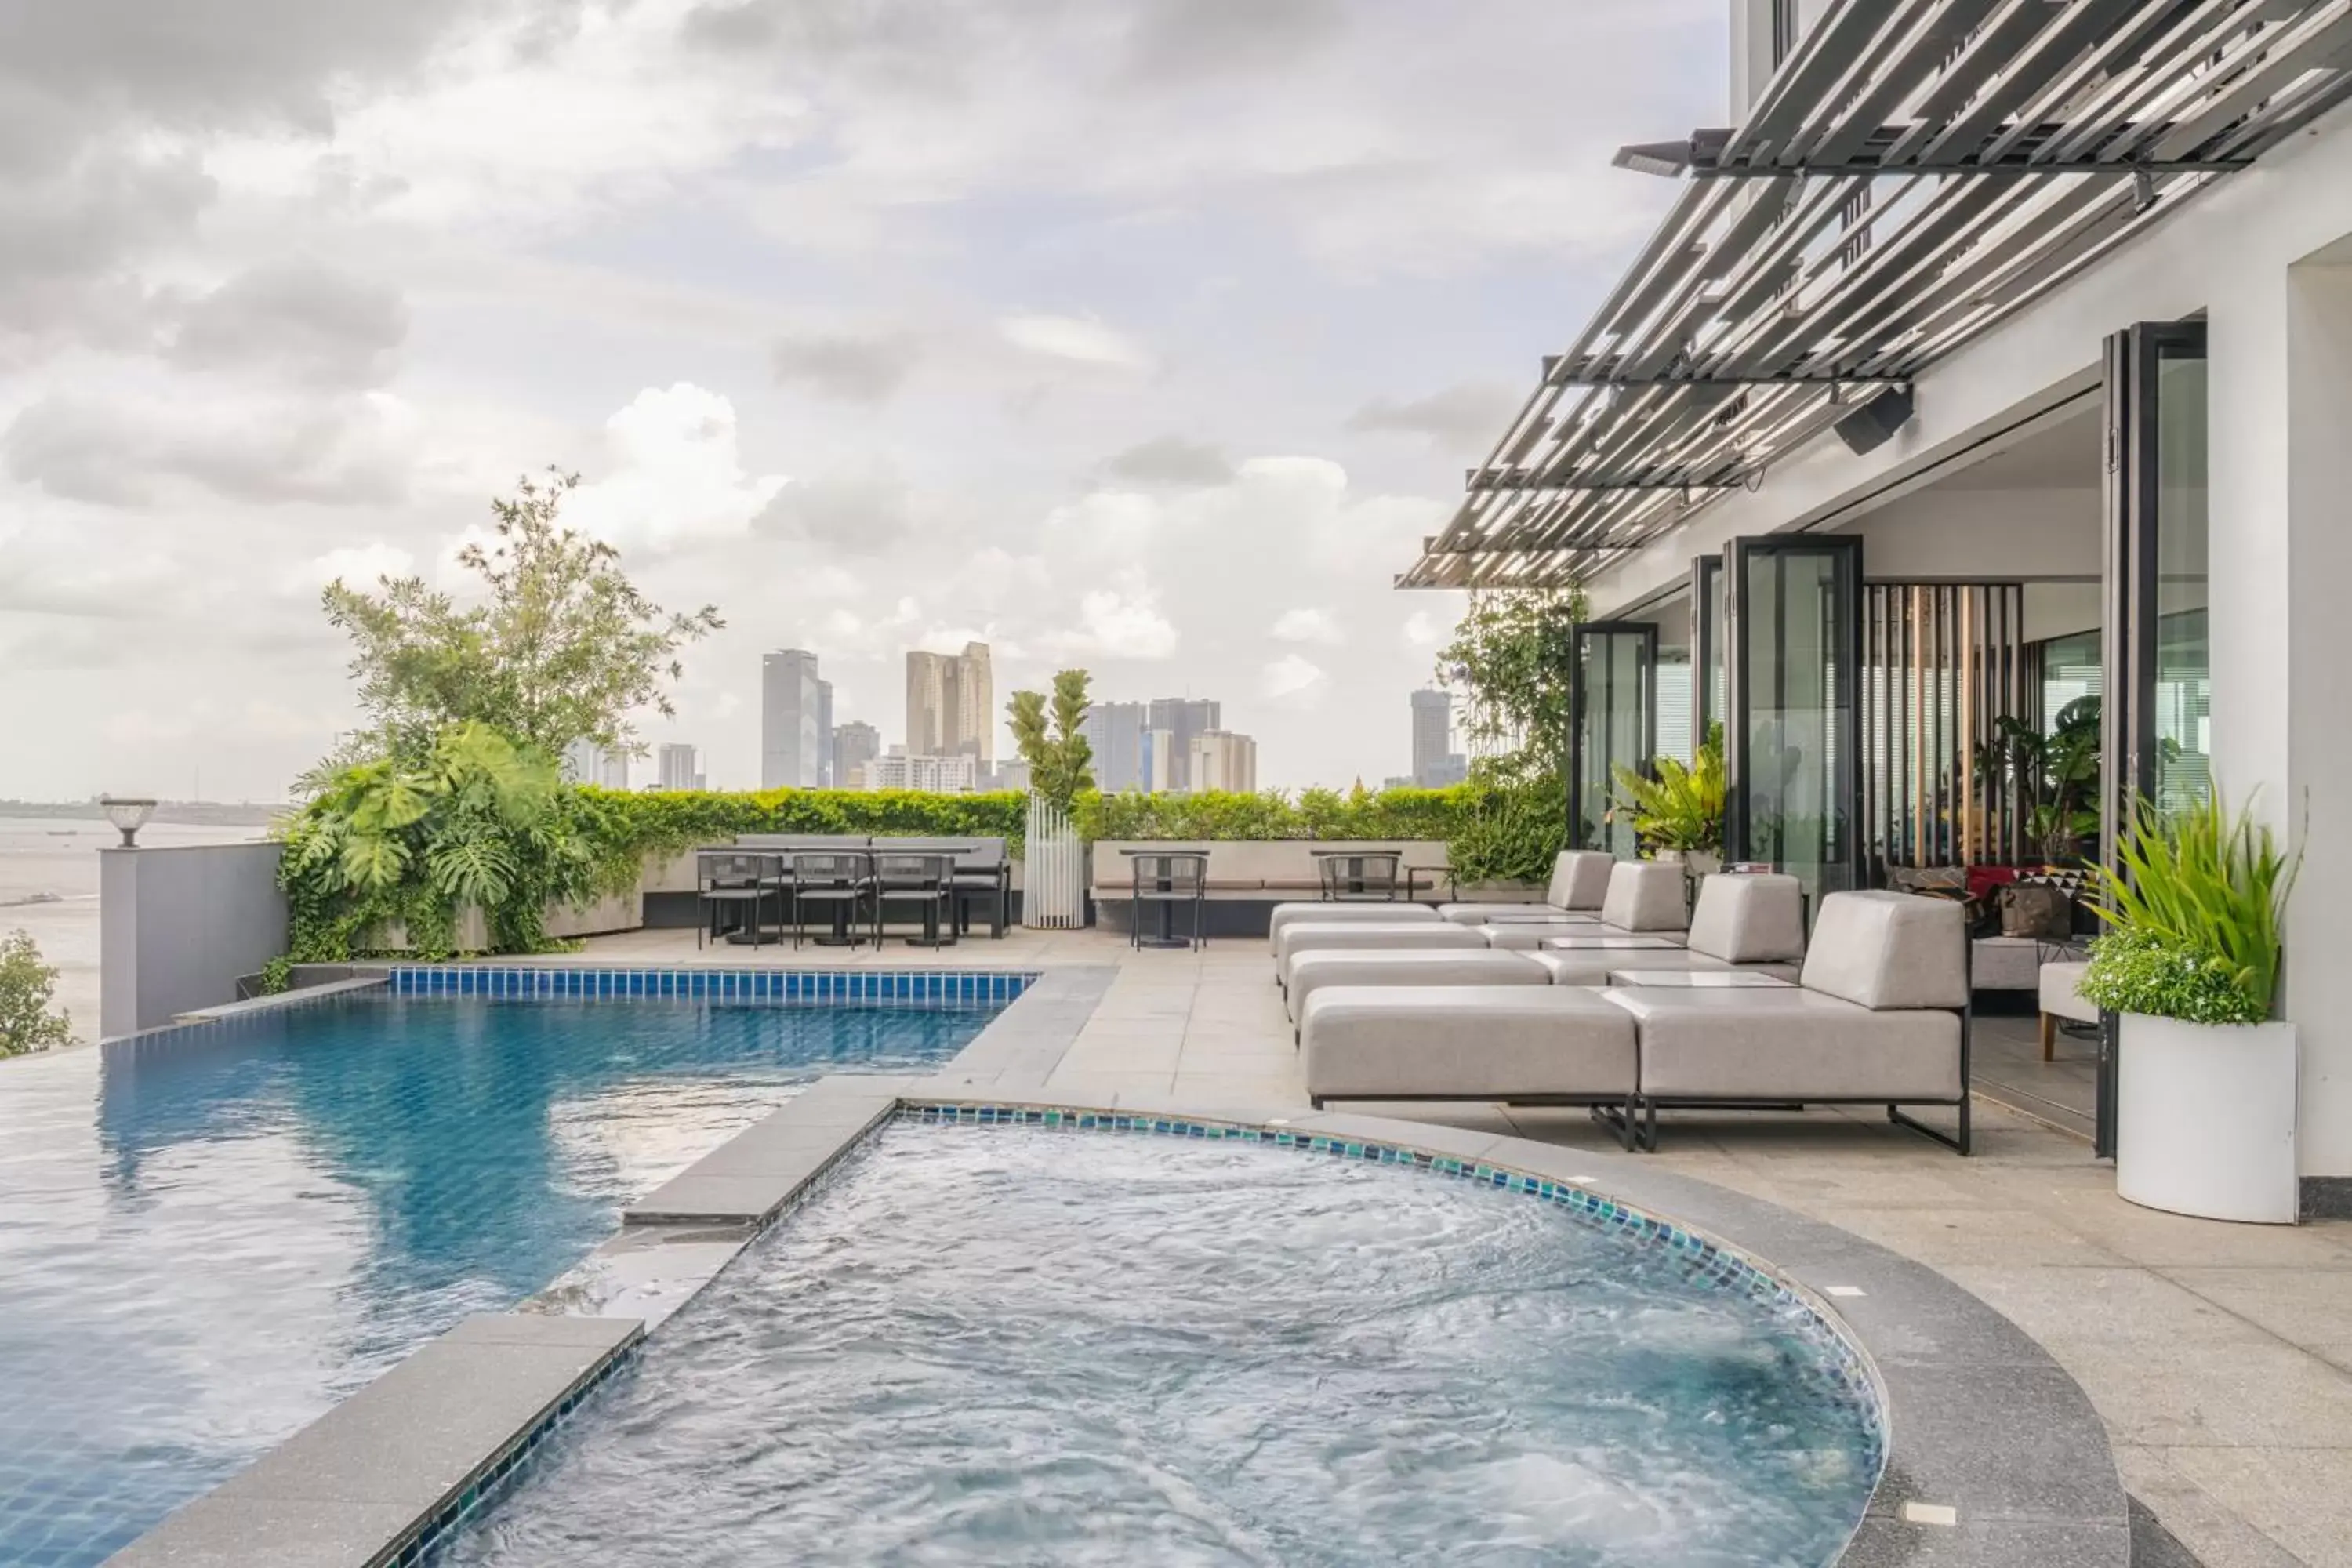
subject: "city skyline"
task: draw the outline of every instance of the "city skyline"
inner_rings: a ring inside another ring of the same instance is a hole
[[[467,591],[453,555],[490,530],[489,500],[551,462],[583,476],[563,521],[615,546],[633,582],[669,610],[716,604],[729,626],[684,650],[674,719],[638,715],[643,743],[696,742],[712,781],[758,781],[759,653],[795,644],[821,652],[838,712],[894,730],[903,649],[991,646],[1000,731],[1003,695],[1082,665],[1106,692],[1217,692],[1229,725],[1261,738],[1261,781],[1294,787],[1408,767],[1391,709],[1428,672],[1460,598],[1394,593],[1394,564],[1437,527],[1524,385],[1538,340],[1585,317],[1674,191],[1606,167],[1631,128],[1722,123],[1720,0],[1566,7],[1502,0],[1480,29],[1430,29],[1415,8],[1307,5],[1045,8],[1021,26],[898,26],[888,7],[846,6],[823,48],[714,49],[708,5],[596,7],[594,26],[539,30],[530,8],[375,7],[362,28],[349,0],[317,0],[297,41],[224,14],[220,48],[185,53],[147,15],[63,6],[0,69],[34,92],[5,169],[17,289],[0,288],[0,733],[43,737],[0,753],[0,795],[73,799],[103,790],[276,798],[356,722],[345,641],[319,612],[324,584],[418,574],[430,590]],[[96,76],[98,26],[153,42]],[[75,170],[116,170],[96,208],[76,198]],[[891,145],[933,149],[922,172],[877,154]]]

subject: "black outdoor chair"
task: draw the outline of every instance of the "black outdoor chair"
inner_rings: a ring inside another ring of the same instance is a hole
[[[872,855],[865,851],[796,852],[790,857],[791,873],[788,887],[792,901],[791,919],[795,950],[801,945],[808,915],[813,911],[828,911],[833,922],[830,935],[814,938],[822,945],[857,946],[862,939],[856,932],[875,888]],[[875,941],[879,944],[878,922]]]
[[[781,923],[784,891],[778,875],[776,857],[735,851],[700,851],[697,858],[698,911],[698,951],[707,937],[714,942],[732,931],[750,931],[751,943],[758,946],[766,935],[765,909],[772,896],[779,901],[778,915]],[[736,910],[735,923],[723,931],[719,924],[721,910]]]
[[[1002,838],[982,839],[976,847],[956,857],[953,870],[955,928],[959,936],[971,933],[972,904],[977,900],[990,909],[990,936],[1001,940],[1008,924],[1012,866]]]
[[[1322,901],[1340,902],[1356,901],[1396,901],[1400,892],[1401,852],[1380,851],[1358,853],[1318,854]]]
[[[954,858],[946,854],[877,851],[875,856],[875,933],[877,949],[882,942],[882,931],[890,907],[919,907],[924,934],[906,939],[909,944],[940,947],[956,942],[954,927]]]
[[[1185,946],[1185,942],[1171,932],[1174,906],[1188,901],[1192,907],[1192,946],[1204,947],[1203,918],[1208,856],[1203,852],[1134,854],[1130,857],[1132,882],[1131,946]],[[1147,937],[1143,931],[1143,910],[1147,904],[1156,905],[1160,911],[1160,930],[1155,937]]]

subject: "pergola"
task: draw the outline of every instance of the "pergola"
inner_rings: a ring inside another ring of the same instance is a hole
[[[1545,357],[1540,384],[1468,483],[1465,501],[1397,585],[1452,588],[1550,587],[1581,581],[1739,488],[1759,486],[1769,465],[1845,419],[1884,433],[1908,415],[1911,379],[2352,95],[2352,0],[1840,0],[1781,68],[1744,125],[1621,151],[1619,165],[1685,181],[1674,207],[1592,321],[1563,353]]]

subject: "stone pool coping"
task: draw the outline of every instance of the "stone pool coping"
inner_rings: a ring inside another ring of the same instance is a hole
[[[1680,1226],[1794,1288],[1860,1351],[1876,1376],[1887,1423],[1887,1463],[1840,1568],[1936,1563],[1972,1568],[2128,1568],[2128,1510],[2104,1426],[2078,1385],[2035,1342],[1984,1303],[1928,1268],[1837,1228],[1691,1177],[1529,1140],[1377,1117],[1268,1105],[1214,1105],[1178,1099],[1112,1108],[1042,1090],[1038,1082],[1095,1009],[1114,971],[1076,966],[1047,970],[944,1069],[929,1078],[825,1078],[625,1211],[622,1230],[519,1310],[464,1322],[110,1561],[131,1568],[216,1568],[263,1561],[299,1568],[370,1568],[409,1562],[493,1494],[513,1467],[590,1388],[772,1225],[813,1194],[844,1156],[905,1109],[992,1107],[1209,1122],[1380,1144],[1581,1189]],[[462,1375],[487,1349],[504,1357],[496,1376]]]

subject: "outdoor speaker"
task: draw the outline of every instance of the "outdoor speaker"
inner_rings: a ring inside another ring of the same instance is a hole
[[[1914,416],[1915,407],[1914,393],[1907,385],[1885,391],[1838,422],[1834,428],[1839,437],[1856,455],[1866,454],[1880,446]]]

